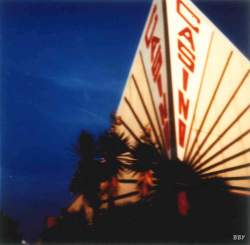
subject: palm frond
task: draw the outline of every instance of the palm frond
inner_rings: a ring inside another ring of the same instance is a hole
[[[123,171],[126,166],[121,158],[122,155],[129,152],[130,148],[128,143],[128,139],[122,134],[117,133],[117,132],[112,131],[110,132],[106,132],[99,137],[98,142],[98,152],[101,157],[102,157],[103,161],[103,166],[105,166],[105,171],[107,178],[118,174],[122,171]]]
[[[90,159],[94,158],[95,152],[96,151],[95,142],[93,135],[88,132],[84,130],[80,133],[78,140],[78,141],[74,147],[74,150],[77,155],[81,157],[80,158]]]
[[[110,131],[112,132],[106,132],[100,136],[98,142],[101,152],[104,153],[108,154],[112,156],[117,156],[124,153],[128,152],[130,149],[127,137],[124,136],[124,134],[120,134],[116,132]]]
[[[153,169],[154,167],[159,161],[161,157],[160,153],[157,150],[155,146],[151,143],[146,143],[140,142],[133,148],[132,152],[133,158],[134,156],[135,161],[131,166],[132,169],[136,172],[141,172],[146,171],[150,169]]]

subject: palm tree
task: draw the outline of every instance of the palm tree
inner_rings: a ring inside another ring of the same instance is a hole
[[[141,211],[141,218],[145,217],[145,224],[157,224],[155,225],[149,225],[148,231],[152,227],[152,234],[158,230],[157,223],[159,219],[163,220],[165,229],[161,232],[165,235],[167,229],[169,234],[176,236],[180,233],[186,238],[188,237],[192,239],[198,234],[205,237],[209,237],[209,231],[211,231],[215,234],[210,234],[219,237],[220,227],[228,227],[228,224],[234,222],[230,229],[226,230],[231,232],[241,225],[237,216],[242,217],[236,199],[229,193],[227,185],[222,179],[218,178],[202,179],[187,163],[176,160],[169,160],[164,154],[160,152],[157,146],[152,143],[149,137],[141,137],[141,141],[134,146],[130,146],[126,137],[122,134],[117,133],[115,126],[112,126],[110,131],[105,132],[95,141],[94,137],[85,131],[81,132],[79,139],[75,147],[75,151],[79,157],[78,167],[70,186],[70,191],[84,199],[85,204],[83,206],[86,214],[90,211],[96,211],[99,206],[105,194],[107,198],[109,211],[113,212],[114,202],[119,189],[118,177],[123,175],[125,171],[133,171],[138,177],[138,189],[141,195],[142,199],[148,201],[139,203],[141,210],[148,210],[145,212]],[[91,217],[87,218],[89,223],[93,223],[93,213]],[[239,231],[244,231],[243,224]],[[152,194],[151,190],[155,190]],[[150,209],[146,208],[150,205]],[[237,207],[238,211],[234,211]]]
[[[96,210],[100,205],[102,200],[101,199],[104,193],[108,198],[109,202],[109,206],[113,206],[114,202],[114,198],[117,194],[118,188],[118,176],[129,167],[124,162],[125,155],[129,152],[130,148],[128,144],[127,138],[111,129],[111,130],[103,133],[96,142],[92,135],[86,131],[82,131],[77,143],[74,148],[75,153],[78,155],[79,159],[77,170],[72,179],[70,186],[70,191],[74,194],[80,196],[76,201],[84,199],[84,208],[86,213],[91,213],[90,207]]]
[[[85,131],[81,131],[77,144],[75,146],[75,151],[79,158],[78,166],[76,171],[72,179],[70,186],[70,192],[81,197],[83,204],[82,204],[87,218],[90,224],[93,222],[94,210],[98,209],[99,203],[99,197],[98,199],[100,180],[101,182],[101,176],[100,165],[95,156],[96,152],[96,144],[93,136],[89,133]]]
[[[108,206],[111,207],[114,205],[114,198],[117,194],[118,190],[118,177],[125,171],[128,166],[124,162],[124,154],[128,153],[130,149],[127,139],[123,134],[118,133],[112,130],[106,132],[99,137],[98,144],[99,154],[103,171],[103,182],[101,183],[101,187],[103,194],[106,194],[108,199]]]
[[[131,165],[131,169],[133,170],[135,174],[138,174],[138,189],[140,194],[142,198],[146,198],[150,196],[150,191],[155,184],[154,181],[154,170],[159,163],[160,157],[161,157],[159,152],[153,143],[152,143],[148,140],[144,142],[140,142],[135,145],[132,150],[132,154],[134,159],[134,163]]]

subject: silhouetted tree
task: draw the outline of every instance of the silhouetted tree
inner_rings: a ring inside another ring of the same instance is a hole
[[[154,145],[149,141],[145,142],[140,142],[135,145],[132,150],[132,154],[134,159],[134,162],[131,166],[132,171],[133,170],[135,174],[138,174],[138,189],[140,194],[142,198],[147,198],[150,194],[150,190],[153,188],[154,184],[154,169],[159,163],[160,157],[159,153]]]
[[[127,166],[123,162],[123,154],[128,153],[129,149],[127,139],[122,135],[120,135],[114,131],[111,130],[104,133],[95,141],[93,136],[89,133],[85,131],[81,132],[79,139],[75,147],[75,151],[80,159],[78,165],[76,172],[72,179],[70,186],[70,191],[76,195],[84,195],[85,201],[87,204],[85,208],[85,213],[91,213],[89,206],[96,210],[100,204],[100,195],[106,194],[110,205],[112,206],[114,197],[117,193],[118,185],[118,176]]]
[[[102,179],[101,172],[101,168],[99,163],[96,159],[96,143],[93,136],[89,133],[83,130],[80,135],[79,139],[75,147],[75,151],[79,157],[78,167],[75,174],[72,179],[70,186],[70,191],[74,194],[79,195],[83,195],[84,199],[84,203],[85,211],[86,215],[89,215],[88,220],[89,218],[89,223],[93,223],[93,218],[94,212],[98,207],[100,203],[99,196],[101,177]]]
[[[19,229],[18,224],[12,219],[3,213],[3,211],[0,211],[0,242],[5,244],[8,243],[20,243],[22,238]]]
[[[246,206],[246,199],[230,194],[228,185],[222,178],[214,177],[204,179],[187,163],[177,159],[169,160],[167,155],[160,151],[157,145],[153,144],[149,134],[141,138],[141,142],[132,147],[128,143],[128,139],[116,132],[115,125],[110,130],[101,135],[96,142],[90,134],[82,132],[76,148],[80,159],[78,169],[72,181],[71,189],[74,194],[84,194],[90,204],[98,208],[100,201],[100,192],[107,194],[109,208],[105,214],[98,217],[97,231],[108,239],[113,236],[117,238],[122,235],[120,229],[126,229],[126,237],[133,239],[140,239],[158,237],[163,240],[188,241],[220,241],[224,240],[231,241],[232,235],[236,230],[240,235],[246,233],[246,224],[240,222],[244,217]],[[118,177],[126,171],[133,171],[138,177],[137,186],[143,200],[148,202],[140,201],[135,204],[118,208],[113,204],[118,188]],[[135,227],[140,227],[141,232]]]
[[[128,153],[130,149],[128,143],[127,138],[122,135],[112,130],[107,132],[106,132],[99,137],[98,143],[99,155],[100,155],[103,172],[103,181],[101,184],[101,188],[103,193],[107,194],[108,202],[110,207],[114,205],[114,198],[117,194],[118,188],[118,176],[120,176],[123,171],[125,171],[128,166],[124,162],[124,154]]]

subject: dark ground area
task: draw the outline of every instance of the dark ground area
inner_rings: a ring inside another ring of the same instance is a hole
[[[109,243],[161,243],[165,242],[198,243],[219,243],[228,244],[234,242],[233,235],[245,235],[244,241],[239,241],[243,244],[247,244],[247,203],[247,199],[238,195],[226,194],[222,197],[220,192],[219,200],[214,193],[209,193],[209,190],[206,191],[198,189],[189,194],[190,208],[189,214],[185,217],[179,215],[174,203],[166,199],[165,201],[157,198],[148,202],[144,201],[134,204],[127,205],[122,207],[114,207],[107,211],[100,211],[92,227],[86,225],[85,219],[83,213],[73,214],[64,214],[56,226],[43,232],[41,239],[44,243],[52,242],[59,243],[76,243],[80,242]]]

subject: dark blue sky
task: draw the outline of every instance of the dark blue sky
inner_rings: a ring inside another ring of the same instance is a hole
[[[61,207],[66,207],[73,198],[68,191],[68,186],[76,165],[76,160],[71,150],[81,129],[86,128],[97,134],[108,126],[110,112],[116,109],[150,5],[150,1],[74,1],[12,1],[2,1],[1,38],[1,147],[1,169],[2,175],[1,208],[21,225],[21,229],[26,239],[33,239],[39,232],[46,215],[58,215]],[[195,1],[198,5],[227,35],[246,55],[250,58],[248,26],[249,20],[249,6],[246,1],[223,2],[213,1],[208,2],[204,1]]]

